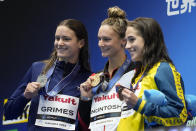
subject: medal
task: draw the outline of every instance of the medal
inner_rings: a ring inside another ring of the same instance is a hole
[[[124,87],[120,85],[117,85],[119,98],[122,102],[123,98],[122,91],[124,88]]]
[[[92,79],[93,79],[91,83],[91,86],[95,87],[96,86],[101,82],[101,74],[103,73],[99,73],[94,75],[93,74]]]
[[[135,90],[134,89],[125,87],[121,85],[116,85],[117,89],[118,87],[118,92],[119,98],[122,102],[123,98],[122,92],[124,88],[125,88],[133,92],[135,92]]]
[[[47,82],[47,78],[46,75],[42,75],[44,74],[40,75],[39,75],[36,82],[39,82],[40,83],[40,87],[44,87],[45,86]]]
[[[106,91],[108,86],[108,82],[104,80],[104,82],[103,82],[101,87],[102,89],[102,91]]]

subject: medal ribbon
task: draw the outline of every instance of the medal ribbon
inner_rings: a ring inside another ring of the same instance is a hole
[[[146,70],[146,67],[143,72],[141,77],[140,78],[137,82],[135,86],[133,87],[131,83],[130,86],[130,87],[134,92],[137,88],[139,83],[143,78],[145,74]]]
[[[120,78],[124,73],[129,66],[131,62],[130,61],[127,57],[125,61],[123,64],[117,71],[113,77],[109,82],[107,86],[106,91],[110,90]],[[93,95],[97,94],[98,90],[101,88],[102,84],[100,84],[97,86],[92,88],[92,94],[95,94]],[[99,90],[103,92],[105,91],[101,90]]]
[[[51,96],[55,96],[56,95],[66,86],[75,78],[78,73],[78,71],[80,70],[80,66],[78,61],[77,63],[72,70],[70,74],[69,74],[61,80],[58,84],[53,87],[51,91],[48,91],[48,87],[50,82],[50,79],[53,73],[56,66],[56,61],[55,64],[50,68],[46,74],[48,80],[45,86],[45,90],[47,95]]]
[[[135,86],[133,87],[131,83],[130,85],[130,89],[128,90],[131,90],[134,94],[135,92],[135,91],[137,88],[139,84],[139,83],[143,78],[145,74],[145,70],[144,72],[140,78],[137,82]],[[128,106],[124,107],[125,109],[124,110],[132,109],[133,107],[130,105],[126,105]],[[119,89],[118,87],[117,90]]]

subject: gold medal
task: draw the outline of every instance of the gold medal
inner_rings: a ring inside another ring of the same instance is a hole
[[[40,75],[39,75],[36,82],[39,82],[40,83],[40,87],[44,87],[45,86],[47,82],[47,78],[46,75],[42,75],[44,74]]]
[[[91,86],[95,87],[96,86],[100,83],[101,79],[100,77],[102,73],[97,73],[99,74],[96,74],[92,76],[91,76],[93,80],[92,79]]]

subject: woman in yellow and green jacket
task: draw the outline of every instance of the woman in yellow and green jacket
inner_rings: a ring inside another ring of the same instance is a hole
[[[124,118],[120,120],[117,130],[124,131],[138,131],[143,130],[149,127],[149,123],[154,122],[157,124],[153,125],[157,127],[162,126],[178,126],[182,125],[186,122],[187,118],[187,112],[184,94],[184,85],[180,73],[177,72],[174,65],[167,52],[162,31],[159,24],[155,20],[151,18],[140,18],[128,22],[128,25],[126,33],[127,43],[125,48],[128,50],[131,56],[131,59],[136,65],[135,73],[130,83],[130,87],[133,89],[132,91],[125,88],[123,89],[121,94],[123,99],[127,104],[128,106],[133,108],[133,113]],[[148,90],[151,89],[155,89],[161,91],[166,97],[167,101],[167,105],[160,105],[152,103],[142,99],[142,97],[144,94],[144,90]]]

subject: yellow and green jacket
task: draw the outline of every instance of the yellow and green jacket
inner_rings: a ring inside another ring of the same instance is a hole
[[[178,73],[173,65],[166,62],[158,62],[158,63],[154,65],[142,79],[139,83],[135,94],[137,95],[139,99],[135,107],[133,108],[135,112],[132,115],[125,118],[121,119],[117,129],[117,131],[141,131],[145,129],[146,121],[150,123],[151,122],[155,122],[163,126],[177,126],[182,125],[186,122],[187,118],[187,112],[184,95],[184,86],[180,73]],[[159,105],[148,102],[142,99],[143,93],[144,95],[144,90],[148,90],[151,89],[155,89],[160,91],[165,94],[168,103],[164,106]],[[132,83],[133,88],[139,80],[142,76],[144,72],[141,72],[135,80],[135,83]]]

